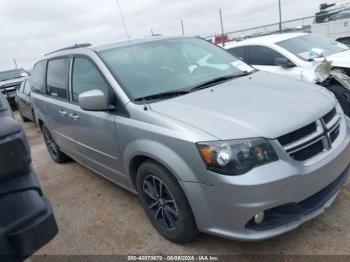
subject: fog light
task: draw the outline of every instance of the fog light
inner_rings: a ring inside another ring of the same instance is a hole
[[[254,222],[257,224],[259,224],[263,222],[264,220],[264,216],[265,216],[264,212],[261,212],[257,214],[254,216]]]

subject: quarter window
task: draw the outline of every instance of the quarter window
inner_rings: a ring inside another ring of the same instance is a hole
[[[262,46],[251,46],[247,47],[247,57],[246,62],[253,65],[261,65],[272,66],[276,66],[275,62],[276,58],[284,58],[281,54],[270,48]]]
[[[47,91],[48,95],[49,95],[63,99],[68,99],[68,89],[69,67],[69,58],[61,58],[63,59],[58,59],[52,60],[48,62],[47,77]]]
[[[34,91],[43,93],[47,92],[45,90],[45,77],[46,65],[46,61],[40,61],[42,62],[38,62],[34,67],[32,74],[30,78],[30,85],[32,86],[33,90]]]
[[[81,93],[91,90],[97,89],[102,91],[108,98],[108,92],[109,88],[106,82],[94,64],[90,60],[83,58],[75,58],[73,66],[72,85],[72,97],[74,102],[78,102],[78,98]]]

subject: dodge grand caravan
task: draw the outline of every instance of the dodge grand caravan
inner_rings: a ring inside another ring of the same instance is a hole
[[[180,243],[185,243],[195,239],[199,231],[238,240],[259,240],[269,238],[291,230],[322,213],[334,201],[349,173],[350,151],[349,120],[344,114],[333,94],[321,87],[265,72],[257,71],[220,48],[202,39],[189,37],[179,38],[174,37],[137,40],[117,43],[96,47],[86,44],[73,46],[49,54],[35,65],[31,81],[33,102],[35,114],[49,152],[53,160],[59,163],[66,161],[70,157],[120,186],[138,194],[146,214],[155,228],[167,239]]]

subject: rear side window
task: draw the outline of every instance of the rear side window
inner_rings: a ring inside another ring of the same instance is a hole
[[[45,87],[45,83],[46,65],[46,61],[41,61],[34,66],[32,74],[30,78],[30,84],[32,87],[33,91],[37,92],[44,93],[46,92]]]
[[[69,68],[69,58],[59,58],[61,59],[57,59],[48,61],[47,76],[47,94],[61,99],[68,99],[68,90]]]
[[[261,65],[274,66],[276,65],[275,60],[277,58],[283,58],[283,56],[279,53],[272,49],[264,46],[250,46],[248,47],[247,48],[247,57],[246,62],[253,65]]]
[[[78,102],[78,98],[81,93],[91,90],[96,89],[100,90],[105,93],[106,97],[109,97],[109,88],[104,79],[93,63],[87,59],[83,58],[75,58],[73,63],[72,86],[72,96],[74,102]]]
[[[226,50],[231,54],[240,59],[244,61],[246,60],[246,47],[237,47],[233,48]]]

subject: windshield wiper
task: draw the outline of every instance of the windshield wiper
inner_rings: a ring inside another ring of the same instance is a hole
[[[195,91],[207,88],[219,83],[223,82],[224,81],[232,79],[249,75],[255,71],[250,71],[252,72],[245,72],[242,74],[236,75],[224,76],[216,78],[200,84],[190,89],[192,90],[189,91]]]
[[[150,95],[147,96],[134,99],[134,101],[139,101],[152,100],[164,98],[169,98],[178,96],[187,94],[190,92],[188,91],[180,90],[182,91],[172,91],[164,92],[156,94]]]

